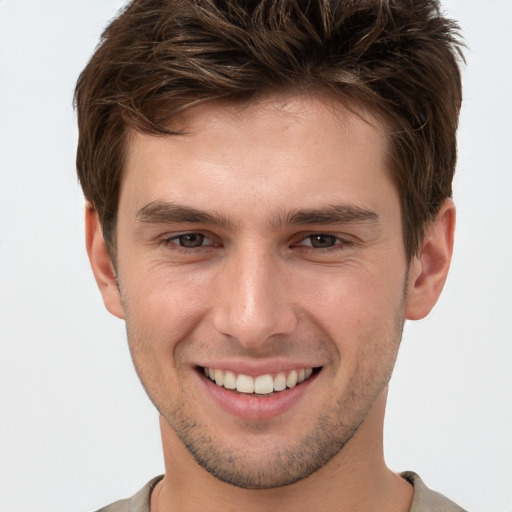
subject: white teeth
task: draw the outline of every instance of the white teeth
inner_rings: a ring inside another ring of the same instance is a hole
[[[220,386],[222,386],[224,383],[224,373],[222,370],[216,369],[214,372],[214,376],[216,384]]]
[[[236,377],[234,373],[229,371],[226,371],[224,375],[224,382],[223,386],[227,389],[232,390],[236,389],[236,385],[237,381]]]
[[[294,370],[292,370],[289,375],[286,381],[286,385],[288,388],[292,388],[296,386],[297,382],[297,378],[298,376],[296,371]]]
[[[286,387],[286,377],[284,373],[280,373],[275,377],[274,382],[274,387],[275,391],[282,391],[287,388]]]
[[[236,387],[237,391],[244,393],[253,393],[254,391],[254,379],[251,377],[246,375],[240,374],[237,376]]]
[[[285,390],[287,388],[292,388],[299,384],[311,376],[313,372],[313,368],[306,368],[298,370],[291,370],[288,374],[281,372],[273,377],[269,374],[260,375],[254,378],[244,374],[238,374],[238,377],[233,371],[226,371],[218,369],[204,368],[204,374],[218,385],[230,390],[236,390],[241,393],[265,395]]]
[[[274,392],[274,382],[271,375],[267,374],[268,375],[263,375],[259,376],[254,379],[254,392],[258,394],[268,394]]]

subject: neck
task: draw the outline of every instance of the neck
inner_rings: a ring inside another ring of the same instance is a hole
[[[298,512],[316,510],[343,512],[405,512],[409,510],[413,491],[411,486],[398,475],[390,471],[384,463],[382,436],[384,412],[386,397],[384,392],[374,405],[366,419],[348,443],[330,462],[308,477],[288,486],[271,489],[243,489],[220,481],[198,465],[176,435],[165,419],[161,418],[161,426],[166,474],[154,491],[151,500],[151,512],[191,511],[200,510],[206,512],[222,510],[226,512],[279,510],[279,512]]]

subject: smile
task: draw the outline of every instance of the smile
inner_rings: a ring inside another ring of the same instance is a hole
[[[315,370],[321,369],[305,368],[298,370],[292,370],[288,372],[281,372],[274,375],[270,374],[265,374],[254,377],[243,374],[235,374],[233,371],[209,368],[203,368],[204,375],[214,382],[217,386],[222,387],[228,390],[235,390],[241,393],[248,394],[267,395],[293,388],[311,377]]]

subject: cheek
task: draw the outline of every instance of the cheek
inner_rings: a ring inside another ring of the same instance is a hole
[[[178,390],[182,386],[179,369],[183,364],[179,357],[179,346],[185,344],[199,322],[200,309],[197,305],[197,300],[192,300],[194,290],[189,285],[187,294],[180,285],[167,280],[159,279],[154,276],[150,279],[142,279],[138,282],[129,282],[121,287],[129,348],[136,371],[146,391],[157,407],[167,404],[167,408],[174,408],[178,406],[179,393],[169,393],[168,390]]]
[[[180,362],[175,359],[176,347],[188,337],[200,323],[206,311],[204,279],[195,278],[190,274],[165,271],[161,268],[149,268],[139,267],[138,272],[127,271],[120,274],[121,293],[130,345],[134,359],[150,359],[154,367],[174,366]],[[128,276],[125,281],[123,275]]]
[[[301,302],[301,306],[317,319],[319,323],[333,330],[350,330],[354,334],[365,332],[379,327],[386,331],[394,324],[394,317],[403,300],[405,278],[402,273],[377,271],[367,267],[335,269],[330,273],[318,272],[314,275],[301,274],[300,283],[292,293]]]
[[[125,274],[129,280],[122,280],[123,287],[122,291],[127,300],[132,313],[136,314],[139,322],[155,325],[170,323],[175,324],[178,329],[181,323],[188,324],[195,315],[200,314],[205,295],[205,285],[208,281],[206,276],[202,273],[194,272],[187,269],[178,271],[164,264],[139,265],[137,270],[133,269],[120,276],[121,279]]]
[[[308,296],[304,300],[310,322],[321,327],[324,338],[332,343],[333,348],[339,359],[339,366],[333,365],[332,372],[339,373],[340,385],[346,385],[351,376],[359,375],[362,380],[370,379],[373,372],[382,370],[383,374],[376,378],[385,379],[393,364],[400,341],[404,315],[404,297],[405,277],[396,272],[385,274],[359,268],[335,275],[328,279],[322,280],[316,279],[305,283],[303,290],[310,290]]]

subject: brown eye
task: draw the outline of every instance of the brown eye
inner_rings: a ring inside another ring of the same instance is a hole
[[[305,241],[307,246],[308,245],[315,248],[329,248],[335,246],[338,241],[338,237],[333,235],[325,234],[315,234],[307,237]]]
[[[187,248],[194,248],[199,247],[203,245],[206,237],[204,235],[197,233],[188,233],[186,234],[180,235],[175,239],[178,245]]]

